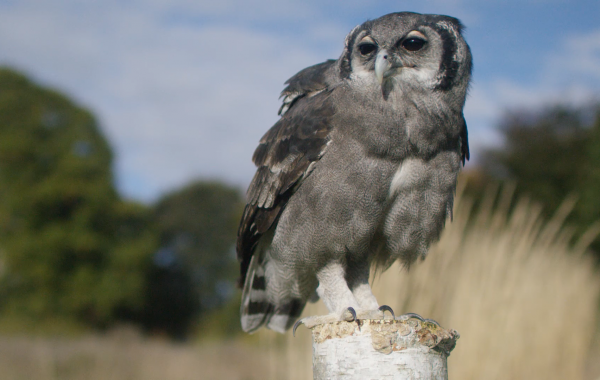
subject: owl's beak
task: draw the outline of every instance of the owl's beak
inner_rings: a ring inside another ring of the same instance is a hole
[[[383,49],[377,54],[375,64],[375,75],[380,85],[383,84],[383,80],[397,72],[397,69],[402,67],[402,64],[394,63],[392,57],[387,50]]]

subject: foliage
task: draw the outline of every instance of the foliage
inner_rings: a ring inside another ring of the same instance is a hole
[[[112,152],[90,112],[76,105],[62,94],[35,84],[17,72],[3,67],[0,71],[0,320],[42,325],[46,321],[71,320],[73,324],[106,327],[120,320],[140,322],[149,329],[166,332],[173,336],[184,337],[195,318],[228,302],[232,294],[237,265],[233,251],[237,226],[243,204],[238,190],[216,182],[197,182],[166,196],[152,208],[121,200],[114,187],[112,175]]]
[[[374,281],[374,291],[380,303],[390,305],[396,313],[415,312],[438,321],[445,328],[457,329],[461,336],[448,360],[449,379],[598,379],[600,347],[589,348],[598,314],[597,303],[600,292],[600,279],[580,247],[574,248],[565,243],[565,231],[559,217],[549,222],[540,216],[540,207],[521,200],[510,214],[506,206],[512,199],[506,192],[498,203],[490,193],[477,212],[472,213],[471,200],[459,196],[455,206],[454,222],[448,223],[439,243],[433,246],[426,260],[412,266],[410,272],[396,264]],[[83,379],[144,380],[165,379],[312,379],[312,338],[309,330],[299,327],[294,338],[289,330],[285,335],[264,329],[253,335],[245,335],[236,341],[203,340],[200,344],[174,344],[164,340],[142,337],[129,330],[121,329],[102,336],[95,335],[74,339],[60,339],[20,337],[0,337],[0,364],[3,379],[78,380]],[[327,314],[326,307],[320,302],[308,306],[303,315]],[[204,321],[217,330],[222,319]],[[505,205],[493,211],[489,208],[493,202]],[[586,359],[589,373],[583,375]],[[232,318],[234,312],[229,312],[223,318]]]
[[[512,181],[517,184],[516,191],[518,195],[526,195],[540,202],[544,207],[544,214],[549,217],[567,196],[575,196],[578,200],[576,207],[568,220],[579,228],[580,235],[595,222],[600,220],[600,145],[600,105],[584,108],[558,105],[540,110],[523,110],[506,114],[500,124],[500,129],[506,139],[502,148],[486,150],[483,155],[483,177]],[[595,251],[600,252],[600,239],[593,244]]]
[[[103,326],[115,319],[121,310],[141,308],[140,295],[144,290],[145,272],[156,243],[148,226],[148,213],[141,206],[121,201],[113,187],[111,167],[113,154],[90,112],[76,105],[59,93],[36,85],[19,73],[4,68],[0,70],[0,239],[3,269],[0,285],[2,313],[38,318],[64,316],[97,326]]]
[[[224,305],[234,293],[234,282],[238,273],[234,250],[237,228],[243,205],[243,200],[238,190],[217,182],[196,182],[163,197],[154,208],[154,220],[157,225],[160,241],[160,248],[154,256],[155,266],[152,273],[151,289],[148,293],[146,323],[149,327],[162,328],[177,336],[184,336],[195,317],[213,310]]]

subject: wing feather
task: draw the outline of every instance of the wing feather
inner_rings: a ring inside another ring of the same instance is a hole
[[[279,110],[278,114],[283,115],[292,107],[295,101],[305,96],[310,96],[333,86],[339,79],[337,72],[337,60],[327,60],[327,61],[308,67],[302,70],[285,82],[288,86],[283,90],[280,97],[283,98],[282,104]]]
[[[335,112],[329,89],[323,89],[313,96],[302,96],[294,100],[290,108],[283,116],[262,138],[253,155],[253,160],[258,169],[248,189],[247,197],[248,201],[238,231],[237,252],[241,265],[241,275],[240,284],[244,283],[247,270],[259,238],[274,225],[290,198],[318,160],[322,157],[326,149],[332,127],[331,119]]]

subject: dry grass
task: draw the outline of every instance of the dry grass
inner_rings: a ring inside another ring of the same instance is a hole
[[[380,302],[391,306],[398,312],[417,312],[461,333],[461,337],[449,361],[450,379],[582,379],[597,380],[600,376],[600,345],[594,348],[590,357],[590,346],[596,331],[600,280],[585,252],[591,233],[573,247],[568,244],[571,236],[562,223],[573,202],[568,200],[552,221],[545,222],[540,219],[540,208],[523,200],[509,216],[506,211],[511,200],[510,190],[497,199],[491,192],[476,215],[471,215],[471,203],[461,198],[455,208],[454,222],[448,224],[439,243],[432,248],[426,261],[413,266],[409,273],[395,265],[375,281],[374,290]],[[147,340],[126,331],[103,337],[89,337],[75,340],[20,338],[0,338],[0,378],[10,380],[32,379],[47,380],[114,380],[253,379],[302,380],[311,378],[311,346],[309,330],[299,328],[296,338],[265,331],[258,333],[253,344],[240,342],[216,342],[199,345],[177,345],[158,340]],[[308,307],[305,314],[321,314],[326,312],[321,303]],[[588,361],[588,375],[583,374]]]
[[[574,246],[569,245],[572,235],[562,224],[574,203],[568,199],[552,220],[545,222],[540,218],[541,208],[524,200],[518,203],[511,214],[506,214],[513,195],[508,187],[499,197],[491,190],[476,215],[471,215],[471,203],[466,199],[459,199],[455,208],[454,222],[448,223],[439,243],[432,248],[426,260],[413,266],[409,272],[395,265],[374,282],[374,291],[380,303],[392,306],[398,312],[414,312],[439,321],[443,326],[459,330],[461,337],[449,360],[449,378],[454,379],[547,379],[584,379],[585,364],[600,361],[600,357],[590,358],[590,346],[597,329],[598,302],[600,293],[600,278],[585,253],[589,243],[597,231],[591,231]],[[290,356],[310,355],[310,335],[304,332],[293,348],[296,352]],[[310,369],[304,369],[301,374],[291,373],[289,379],[310,379]],[[314,305],[306,313],[325,313],[322,306]],[[591,355],[599,355],[596,349]]]
[[[20,337],[0,338],[0,378],[4,380],[170,380],[223,380],[261,380],[267,378],[269,372],[268,361],[264,354],[256,352],[256,348],[239,342],[222,342],[205,345],[178,345],[160,340],[144,340],[139,335],[123,331],[107,336],[92,336],[76,339],[41,339]]]
[[[448,225],[440,242],[431,250],[429,258],[406,274],[394,269],[377,283],[377,289],[381,302],[388,302],[403,310],[416,312],[438,320],[442,325],[456,329],[461,333],[461,338],[449,361],[449,376],[456,379],[582,379],[586,361],[597,325],[598,300],[600,292],[600,281],[590,259],[584,255],[591,234],[585,237],[573,249],[568,243],[572,236],[563,226],[563,222],[574,203],[568,199],[551,221],[544,223],[540,218],[540,208],[524,200],[516,205],[511,215],[506,214],[511,197],[510,189],[500,197],[498,211],[492,213],[493,193],[488,196],[479,212],[469,219],[470,206],[467,200],[458,205],[455,222]]]

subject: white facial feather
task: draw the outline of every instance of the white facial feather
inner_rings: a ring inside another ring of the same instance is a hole
[[[426,67],[422,67],[416,68],[406,67],[401,70],[394,78],[397,80],[413,84],[419,84],[426,88],[433,88],[436,82],[436,77],[438,72],[438,68]]]

